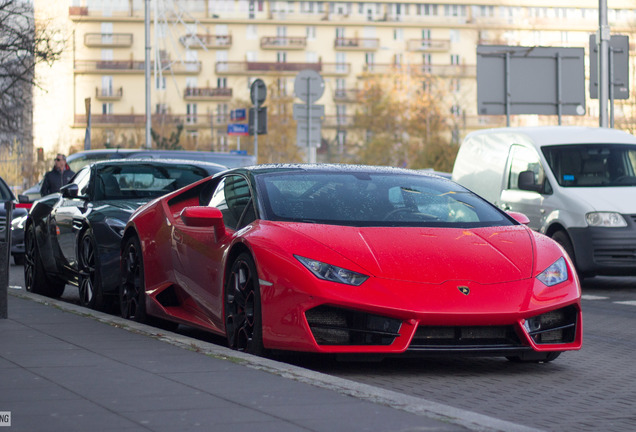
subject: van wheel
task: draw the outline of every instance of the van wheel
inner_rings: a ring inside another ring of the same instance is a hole
[[[574,251],[572,243],[567,233],[562,230],[560,230],[553,233],[551,238],[558,243],[563,247],[574,264],[580,278],[586,276],[586,275],[580,272],[577,265]]]

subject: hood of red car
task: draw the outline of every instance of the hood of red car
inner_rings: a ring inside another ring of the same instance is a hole
[[[524,279],[532,276],[534,256],[534,240],[528,229],[522,226],[498,227],[471,229],[402,227],[354,227],[292,223],[285,226],[326,246],[377,277],[398,280],[432,283],[442,283],[449,280],[458,280],[472,281],[485,284]],[[306,252],[308,258],[321,259]],[[329,262],[336,265],[341,263]]]

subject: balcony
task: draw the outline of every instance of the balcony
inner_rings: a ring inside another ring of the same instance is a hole
[[[223,88],[201,87],[188,87],[184,89],[184,99],[192,101],[218,101],[227,100],[231,99],[233,93],[231,88]]]
[[[449,51],[450,47],[450,39],[412,39],[407,41],[407,51],[414,52],[445,52]]]
[[[144,61],[136,60],[76,60],[74,63],[74,72],[78,74],[89,74],[93,73],[104,74],[143,74],[145,70]],[[185,62],[178,62],[162,61],[162,70],[169,70],[175,74],[198,74],[201,70],[201,62],[197,61]],[[154,69],[154,62],[151,62],[151,70]]]
[[[367,51],[376,51],[379,47],[380,38],[336,38],[334,42],[334,47],[336,50]]]
[[[306,48],[307,41],[306,37],[286,37],[276,36],[274,37],[262,37],[260,43],[261,50],[262,49],[289,50],[301,50]]]
[[[101,88],[95,87],[95,97],[97,100],[108,101],[116,101],[120,100],[123,96],[123,89],[121,86],[119,89],[105,88]]]
[[[180,43],[185,47],[189,49],[206,49],[229,48],[232,46],[232,35],[221,35],[199,34],[195,35],[184,35],[179,38]]]
[[[359,89],[336,89],[333,96],[333,100],[337,102],[356,102],[358,98],[360,91]]]
[[[94,127],[105,127],[109,128],[124,127],[142,127],[145,123],[145,114],[93,114],[91,117],[91,125]],[[180,115],[164,114],[152,114],[152,121],[153,125],[164,124],[182,124],[186,126],[200,128],[209,128],[214,117],[210,114],[201,115],[195,114],[184,114]],[[75,127],[85,127],[87,121],[86,115],[74,114]]]
[[[299,72],[306,69],[314,70],[325,75],[348,75],[350,72],[350,64],[346,63],[306,63],[260,62],[217,62],[215,66],[215,72],[219,75],[252,75],[256,74],[275,75],[295,75]]]
[[[374,75],[379,75],[397,73],[405,73],[413,75],[433,75],[443,77],[476,77],[476,65],[426,65],[422,64],[416,65],[400,65],[384,63],[385,64],[368,64],[363,67],[363,72]]]
[[[133,40],[133,33],[86,33],[84,36],[84,45],[88,47],[100,47],[105,48],[128,47],[132,46]]]

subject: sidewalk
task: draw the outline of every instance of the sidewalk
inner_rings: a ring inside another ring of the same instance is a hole
[[[6,432],[42,432],[214,431],[223,430],[260,432],[313,431],[451,431],[484,430],[529,431],[528,428],[477,414],[462,412],[454,408],[310,371],[271,360],[251,356],[212,344],[25,292],[10,290],[8,301],[8,319],[0,319],[0,431],[6,420],[1,414],[10,412],[11,425]]]

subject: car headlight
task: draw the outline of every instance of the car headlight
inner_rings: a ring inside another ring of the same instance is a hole
[[[126,225],[126,223],[118,219],[114,218],[105,218],[105,222],[110,229],[114,231],[117,235],[121,237],[123,236],[123,232]]]
[[[560,257],[559,259],[537,276],[537,279],[547,286],[552,286],[565,281],[568,279],[568,272],[566,263],[564,258]]]
[[[624,227],[628,225],[625,220],[621,214],[614,212],[592,212],[586,214],[586,220],[589,226],[608,227]]]
[[[367,275],[362,274],[349,270],[297,255],[294,255],[301,263],[317,277],[324,280],[358,286],[368,279]]]

